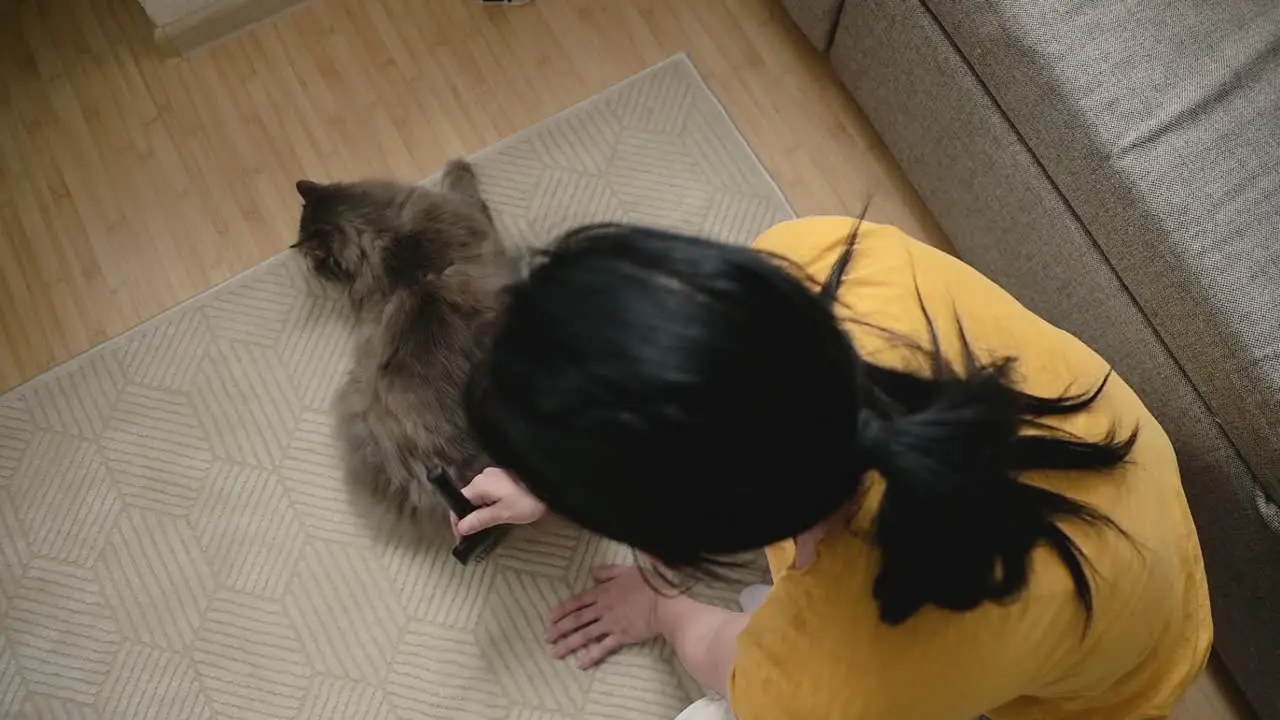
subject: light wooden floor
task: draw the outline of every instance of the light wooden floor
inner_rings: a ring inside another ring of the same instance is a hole
[[[0,0],[0,376],[2,392],[279,252],[292,242],[298,210],[292,183],[298,178],[341,179],[384,175],[414,180],[429,175],[450,157],[475,151],[684,49],[693,60],[800,214],[856,212],[871,196],[870,218],[895,223],[921,238],[947,248],[944,237],[831,72],[772,0],[542,0],[518,9],[484,8],[465,0],[321,0],[185,61],[161,60],[136,0]],[[1196,687],[1177,716],[1182,720],[1235,718],[1219,684],[1207,678]]]
[[[897,222],[931,240],[943,238],[851,103],[772,0],[629,0],[625,2],[546,0],[516,9],[485,8],[465,0],[322,0],[185,61],[165,61],[153,48],[145,15],[134,0],[21,0],[0,19],[3,104],[0,114],[0,390],[14,386],[284,249],[292,240],[297,213],[294,179],[346,179],[380,174],[415,180],[430,174],[449,157],[476,151],[681,50],[687,50],[800,213],[855,211],[870,193],[873,217]]]

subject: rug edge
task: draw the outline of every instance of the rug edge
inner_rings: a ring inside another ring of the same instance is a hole
[[[741,145],[752,158],[757,168],[768,180],[775,194],[793,218],[798,217],[794,206],[778,184],[776,179],[763,162],[760,157],[730,113],[686,51],[683,51],[661,63],[665,64],[676,60],[682,59],[692,73],[700,87],[713,99],[716,107],[724,119],[733,130],[738,141]]]

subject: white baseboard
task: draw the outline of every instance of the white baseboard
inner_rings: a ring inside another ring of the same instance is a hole
[[[155,28],[156,41],[166,53],[176,56],[187,56],[198,50],[234,36],[261,22],[272,18],[307,2],[307,0],[219,0],[191,15]]]

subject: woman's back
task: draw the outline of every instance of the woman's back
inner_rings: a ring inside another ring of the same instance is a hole
[[[874,476],[851,532],[828,536],[819,547],[817,559],[802,570],[791,570],[795,546],[784,542],[769,551],[777,586],[741,637],[732,691],[735,708],[742,718],[968,718],[985,712],[996,718],[1161,717],[1203,667],[1212,641],[1209,602],[1195,531],[1181,488],[1176,459],[1166,435],[1127,385],[1113,376],[1095,402],[1080,413],[1053,418],[1050,425],[1091,441],[1138,428],[1137,440],[1126,464],[1106,472],[1032,472],[1021,479],[1085,503],[1111,519],[1124,533],[1103,525],[1063,524],[1088,559],[1095,610],[1088,620],[1067,569],[1047,546],[1034,551],[1028,588],[1009,602],[959,613],[928,607],[894,628],[881,622],[872,587],[881,563],[870,539],[883,481]],[[1079,341],[1044,322],[971,268],[888,227],[863,223],[836,309],[862,354],[871,364],[926,375],[935,338],[947,360],[963,368],[966,344],[982,362],[1015,357],[1014,380],[1020,390],[1042,398],[1087,394],[1108,376],[1108,364]],[[757,249],[794,261],[816,280],[828,276],[855,224],[848,218],[813,218],[780,225],[758,240]]]

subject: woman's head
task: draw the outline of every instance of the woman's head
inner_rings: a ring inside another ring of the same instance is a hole
[[[512,469],[553,509],[588,528],[631,545],[672,565],[695,565],[715,555],[755,548],[803,532],[837,510],[855,494],[866,466],[851,443],[858,411],[854,350],[825,305],[810,289],[774,262],[750,250],[654,230],[621,226],[593,226],[571,232],[514,292],[488,358],[473,378],[469,412],[480,441],[496,462]]]
[[[858,497],[869,469],[879,470],[886,483],[873,534],[882,559],[873,590],[885,622],[903,622],[927,604],[960,611],[1019,592],[1027,585],[1029,556],[1037,545],[1048,544],[1069,570],[1086,612],[1092,603],[1084,555],[1057,523],[1064,518],[1110,526],[1108,519],[1069,498],[1017,480],[1022,472],[1041,470],[1103,470],[1124,461],[1136,436],[1089,441],[1057,432],[1046,420],[1086,409],[1102,391],[1106,378],[1086,394],[1044,399],[1020,392],[1011,380],[1012,359],[979,360],[968,352],[954,364],[941,355],[936,337],[928,348],[904,338],[933,362],[927,378],[864,362],[831,311],[857,237],[853,237],[819,289],[808,285],[779,263],[751,250],[645,228],[606,224],[581,228],[564,236],[526,280],[514,286],[487,359],[476,367],[468,390],[467,415],[482,445],[496,463],[513,471],[555,512],[676,567],[702,566],[724,555],[752,549],[808,531]]]

